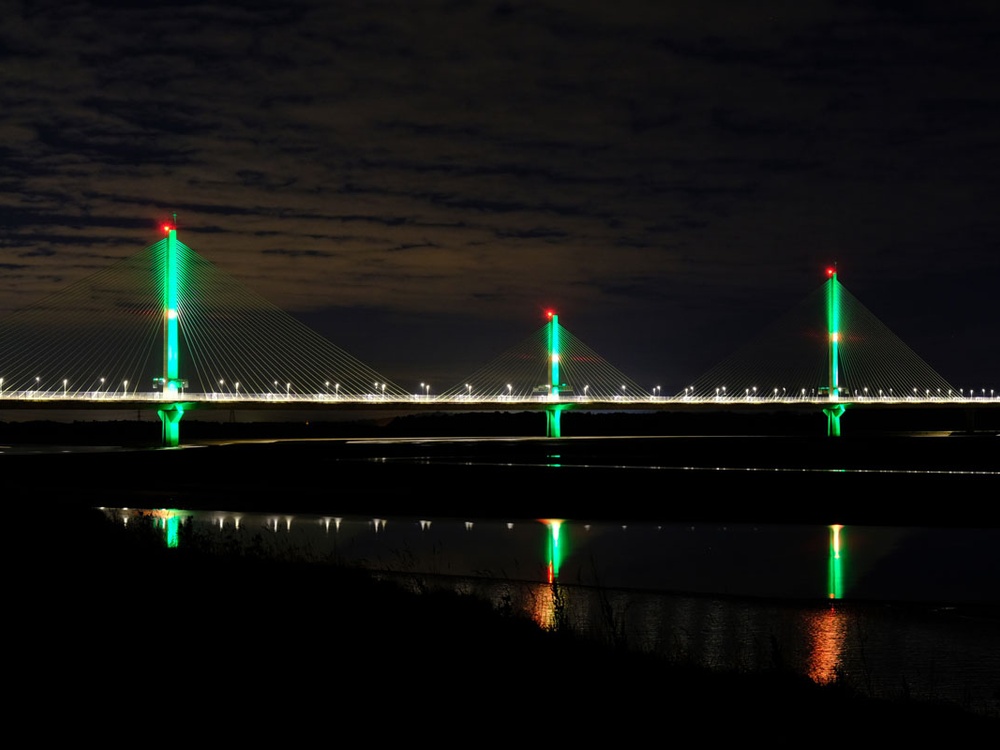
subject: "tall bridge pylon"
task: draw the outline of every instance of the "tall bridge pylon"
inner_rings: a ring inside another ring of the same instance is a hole
[[[827,418],[827,437],[839,437],[841,433],[840,420],[849,404],[839,401],[839,350],[841,307],[841,288],[837,279],[837,271],[835,266],[827,270],[828,280],[826,284],[826,307],[829,351],[828,358],[828,397],[832,404],[822,409]]]
[[[735,352],[699,377],[676,396],[681,399],[720,406],[774,402],[793,403],[797,401],[822,404],[828,437],[840,437],[842,417],[850,407],[878,403],[895,404],[957,398],[962,392],[946,381],[845,288],[839,280],[836,266],[826,269],[826,282]]]
[[[163,375],[153,380],[160,386],[166,398],[176,398],[189,383],[179,378],[180,356],[180,347],[178,317],[178,304],[180,277],[177,244],[176,214],[174,214],[174,223],[164,227],[167,236],[165,259],[163,266]],[[179,445],[179,432],[180,422],[185,410],[184,404],[176,401],[170,401],[159,408],[157,412],[162,424],[162,444],[166,447],[175,447]]]
[[[561,412],[574,408],[586,408],[587,404],[598,402],[609,404],[647,399],[650,393],[609,363],[560,324],[559,317],[554,311],[547,311],[545,323],[527,338],[473,373],[461,382],[441,394],[442,401],[484,401],[501,405],[508,402],[512,404],[538,403],[546,415],[546,437],[558,438],[562,436]]]
[[[202,404],[251,402],[278,408],[314,402],[376,403],[410,398],[406,391],[272,303],[259,296],[179,240],[175,222],[163,227],[164,238],[0,320],[0,398],[11,397],[25,404],[86,403],[90,409],[155,408],[162,426],[162,445],[172,447],[180,443],[180,424],[185,414]]]
[[[560,349],[559,345],[560,331],[557,313],[550,312],[546,314],[549,318],[548,327],[548,381],[551,403],[546,406],[546,436],[550,438],[561,438],[561,412],[570,406],[565,403],[559,403],[560,387]]]

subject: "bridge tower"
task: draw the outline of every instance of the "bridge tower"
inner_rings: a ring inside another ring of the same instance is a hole
[[[180,273],[177,249],[176,226],[176,214],[174,214],[174,223],[164,227],[166,234],[166,254],[164,266],[163,291],[163,376],[156,378],[154,382],[161,386],[165,403],[157,412],[162,424],[162,444],[166,447],[176,447],[179,443],[179,424],[184,412],[184,404],[170,400],[179,396],[179,391],[188,385],[186,381],[179,378],[179,343],[178,304]]]
[[[549,388],[548,399],[550,403],[546,407],[546,436],[552,438],[561,438],[561,412],[570,406],[560,402],[559,329],[558,315],[549,311],[548,337],[548,351],[547,355],[548,365],[548,384]]]
[[[837,280],[837,271],[835,266],[827,270],[828,277],[826,298],[828,333],[828,398],[831,404],[823,410],[827,417],[827,436],[832,437],[839,437],[841,433],[840,421],[848,405],[839,401],[839,352],[840,318],[841,307],[840,300],[840,286]]]

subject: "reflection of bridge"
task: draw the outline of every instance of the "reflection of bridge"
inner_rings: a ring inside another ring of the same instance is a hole
[[[793,315],[792,324],[772,330],[677,394],[663,395],[659,386],[643,388],[569,333],[552,312],[540,330],[452,388],[432,395],[429,383],[410,393],[247,290],[177,240],[175,227],[167,226],[165,240],[0,323],[0,409],[156,409],[162,419],[164,445],[178,445],[180,418],[190,409],[267,409],[435,411],[534,410],[546,413],[548,437],[561,435],[560,414],[566,409],[627,411],[744,410],[822,410],[828,417],[828,435],[840,435],[840,420],[847,406],[867,408],[1000,406],[1000,395],[985,387],[976,391],[952,387],[883,326],[840,285],[835,270],[805,308],[818,319],[805,322]]]

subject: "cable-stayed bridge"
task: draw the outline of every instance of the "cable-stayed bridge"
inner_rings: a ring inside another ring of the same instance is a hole
[[[164,445],[178,445],[181,417],[193,408],[261,408],[454,410],[537,410],[546,413],[546,435],[561,436],[561,414],[565,409],[618,410],[813,408],[827,413],[829,435],[840,435],[840,419],[848,406],[883,407],[1000,404],[1000,393],[954,388],[901,341],[841,285],[833,268],[826,282],[795,309],[678,394],[640,386],[563,327],[554,313],[529,337],[446,390],[435,393],[423,382],[416,393],[401,387],[250,290],[178,240],[176,228],[168,226],[163,240],[0,321],[0,408],[151,408],[160,413]]]

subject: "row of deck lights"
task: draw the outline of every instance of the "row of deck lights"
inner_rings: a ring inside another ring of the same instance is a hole
[[[944,395],[939,387],[933,392],[929,389],[924,389],[924,400],[945,398],[950,399],[955,397],[954,391],[950,389]],[[882,399],[886,398],[891,399],[899,398],[892,388],[884,389],[879,388],[878,393],[878,398]],[[715,400],[731,399],[726,387],[715,387]],[[787,389],[775,387],[771,395],[774,400],[787,399]],[[749,399],[757,398],[758,387],[754,386],[745,389],[743,397]],[[807,388],[802,388],[800,392],[800,398],[804,399],[818,396],[816,389],[812,389],[811,394]],[[969,389],[967,397],[964,389],[958,389],[958,398],[977,398],[975,389]],[[868,387],[863,387],[863,395],[856,393],[854,397],[867,399],[871,397]],[[694,398],[694,387],[684,389],[684,398]],[[914,386],[912,396],[907,394],[906,398],[920,399],[919,389]],[[989,389],[989,399],[996,399],[996,389]],[[981,388],[979,398],[987,398],[986,388]],[[841,389],[841,394],[848,398],[847,389]]]
[[[96,395],[104,392],[103,389],[107,378],[101,377],[99,380],[100,386],[91,392]],[[40,376],[35,376],[35,388],[27,392],[31,393],[36,393],[41,391],[40,380]],[[69,380],[65,378],[62,381],[62,386],[63,398],[68,397],[68,388]],[[129,380],[123,380],[123,394],[127,395]],[[2,396],[4,389],[4,378],[0,376],[0,396]]]
[[[932,389],[924,389],[924,399],[937,398],[954,398],[954,391],[950,390],[944,395],[938,387],[932,397]],[[385,398],[387,383],[375,381],[374,386],[374,395]],[[725,386],[715,388],[715,400],[732,399]],[[894,399],[898,397],[892,388],[885,389],[879,388],[878,398]],[[787,399],[787,389],[775,387],[771,395],[774,400]],[[743,397],[748,400],[757,398],[758,387],[745,388]],[[430,383],[420,383],[420,395],[430,401]],[[959,398],[977,398],[976,389],[969,389],[967,397],[965,389],[959,388]],[[92,392],[96,398],[97,394],[108,395],[104,390],[106,378],[100,377],[99,387]],[[814,388],[811,394],[804,387],[800,392],[800,399],[819,396]],[[683,399],[695,398],[695,388],[691,386],[684,389]],[[661,396],[661,386],[654,386],[651,391],[652,398],[657,401]],[[122,380],[122,397],[128,396],[129,380]],[[906,398],[920,399],[919,388],[913,387],[911,395],[907,394]],[[64,378],[62,382],[63,397],[68,397],[68,388],[69,380]],[[473,394],[473,386],[467,383],[465,397],[471,401]],[[241,383],[237,380],[233,385],[235,398],[239,398]],[[225,379],[219,379],[219,396],[225,393]],[[291,382],[285,382],[285,398],[291,397]],[[513,398],[513,384],[506,384],[508,400]],[[35,376],[35,388],[31,393],[40,391],[40,376]],[[855,397],[869,398],[869,387],[863,387],[863,396],[857,393]],[[333,384],[335,398],[339,399],[340,382]],[[590,386],[586,384],[583,389],[583,398],[588,399]],[[979,398],[987,398],[987,389],[980,388]],[[989,389],[989,399],[996,399],[996,389]],[[326,395],[330,395],[331,382],[325,381]],[[280,382],[276,379],[273,383],[276,393],[280,391]],[[0,377],[0,397],[4,391],[4,378]],[[627,397],[627,385],[621,385],[622,397]]]

